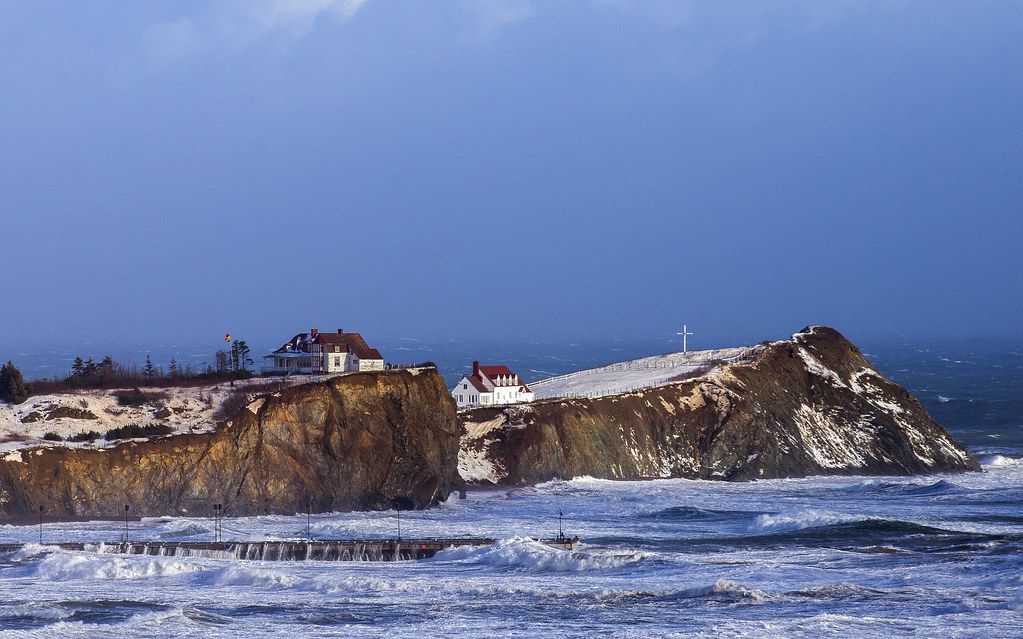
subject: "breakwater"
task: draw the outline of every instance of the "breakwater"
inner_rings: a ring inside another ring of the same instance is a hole
[[[490,538],[431,538],[427,539],[354,540],[185,542],[144,541],[101,543],[66,542],[45,545],[63,550],[136,555],[179,557],[196,557],[264,561],[404,561],[431,558],[443,549],[464,546],[490,546],[497,540]],[[534,540],[561,549],[572,550],[579,538],[558,537],[549,539]],[[0,553],[16,552],[26,546],[20,544],[0,544]]]

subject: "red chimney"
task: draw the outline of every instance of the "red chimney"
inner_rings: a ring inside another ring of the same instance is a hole
[[[473,376],[480,378],[479,371],[479,362],[474,360],[473,365]]]
[[[315,337],[318,333],[318,329],[314,328],[312,328],[310,332],[311,337]]]

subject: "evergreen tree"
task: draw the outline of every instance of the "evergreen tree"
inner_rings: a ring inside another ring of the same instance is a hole
[[[152,363],[151,358],[149,354],[147,354],[146,364],[144,370],[144,378],[151,380],[154,375],[154,367]]]
[[[27,392],[22,374],[18,368],[14,366],[12,362],[8,360],[8,363],[0,368],[0,399],[15,404],[23,402],[27,397]]]
[[[253,364],[253,360],[249,357],[250,349],[243,339],[232,342],[230,355],[231,363],[231,370],[236,371],[248,371],[250,366]]]
[[[71,377],[80,377],[84,375],[84,362],[80,356],[77,355],[71,368]]]
[[[177,379],[181,375],[180,367],[178,363],[173,357],[169,365],[169,376],[173,379]]]

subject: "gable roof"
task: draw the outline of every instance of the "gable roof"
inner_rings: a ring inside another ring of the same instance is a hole
[[[347,343],[350,350],[361,360],[375,359],[379,360],[383,359],[380,353],[375,349],[370,348],[363,339],[359,333],[346,333],[342,335],[347,339]]]
[[[344,333],[339,331],[338,333],[327,333],[317,332],[310,337],[310,333],[299,333],[281,347],[273,353],[301,352],[309,353],[311,344],[337,345],[342,346],[346,352],[351,351],[361,360],[383,360],[381,355],[377,349],[370,348],[359,333]]]
[[[473,375],[465,376],[465,377],[473,386],[476,390],[482,393],[489,392],[491,391],[487,387],[480,379]]]
[[[507,367],[502,365],[503,366],[479,366],[479,371],[488,378],[492,380],[498,376],[517,377]]]

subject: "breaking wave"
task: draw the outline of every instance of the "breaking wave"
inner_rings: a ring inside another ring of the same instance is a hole
[[[201,567],[196,564],[170,558],[122,556],[114,556],[92,553],[75,553],[58,551],[46,555],[35,566],[35,573],[38,578],[51,581],[88,580],[92,579],[111,580],[125,580],[172,576],[199,571]]]
[[[620,552],[608,551],[592,552],[570,551],[549,546],[531,539],[514,538],[500,541],[488,547],[456,547],[439,552],[432,560],[437,561],[462,561],[500,568],[536,572],[572,572],[612,570],[640,563],[650,555],[639,552]]]
[[[854,523],[869,520],[869,517],[815,510],[807,510],[792,514],[763,514],[758,516],[750,526],[750,533],[770,534],[831,526],[838,524]]]

